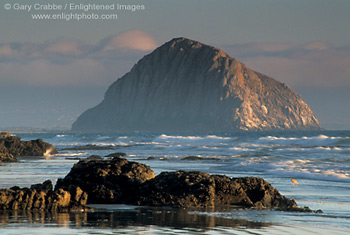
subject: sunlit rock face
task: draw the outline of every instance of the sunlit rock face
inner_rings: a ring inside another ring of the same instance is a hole
[[[186,131],[245,130],[298,130],[321,129],[318,121],[307,104],[290,87],[267,76],[247,68],[244,64],[233,58],[221,50],[186,38],[176,38],[166,43],[141,59],[130,71],[111,85],[107,91],[103,100],[99,105],[84,112],[73,125],[72,129],[78,131]]]

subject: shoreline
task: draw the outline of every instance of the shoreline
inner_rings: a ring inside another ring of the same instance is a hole
[[[295,200],[298,205],[307,205],[314,209],[321,208],[325,214],[300,215],[281,212],[243,211],[239,213],[213,213],[205,215],[198,213],[194,216],[221,217],[268,223],[273,224],[256,230],[249,228],[215,228],[205,233],[210,234],[228,232],[239,234],[247,234],[252,231],[258,234],[279,234],[283,233],[296,234],[309,234],[316,230],[321,234],[332,234],[332,230],[340,234],[347,234],[349,218],[346,216],[350,210],[348,202],[350,187],[349,182],[343,179],[327,176],[328,181],[318,177],[320,172],[310,171],[328,165],[318,164],[330,161],[330,154],[334,158],[336,166],[341,170],[346,167],[345,160],[349,146],[349,131],[318,131],[307,133],[303,132],[285,133],[276,132],[244,134],[212,133],[215,137],[208,138],[207,134],[191,133],[182,136],[177,134],[164,136],[150,133],[127,133],[69,134],[61,132],[35,135],[46,141],[58,146],[58,150],[74,145],[87,145],[92,144],[98,146],[113,143],[118,151],[130,153],[128,160],[141,162],[151,166],[156,174],[165,171],[175,171],[179,169],[204,171],[211,174],[225,174],[230,177],[259,176],[267,180],[284,195]],[[92,154],[107,155],[111,150],[96,150],[65,150],[62,155],[54,155],[47,158],[40,158],[21,159],[19,163],[2,164],[3,187],[17,185],[25,187],[35,183],[41,183],[48,178],[53,180],[66,175],[74,163]],[[22,228],[25,235],[25,228],[35,229],[40,234],[55,233],[55,229],[48,231],[54,226],[59,227],[61,234],[80,234],[83,230],[87,233],[100,232],[107,235],[111,230],[122,232],[127,230],[137,235],[137,231],[151,231],[157,234],[173,231],[173,227],[161,227],[155,224],[151,225],[133,226],[125,228],[108,226],[104,229],[97,227],[88,228],[84,225],[76,227],[70,218],[74,215],[66,215],[66,224],[57,224],[48,218],[35,216],[30,218],[38,218],[31,224],[26,224],[27,217],[12,217],[9,224],[4,223],[1,232],[11,234],[9,227]],[[181,160],[184,156],[202,156],[204,152],[209,157],[223,153],[232,154],[219,160],[212,161],[193,158],[187,161]],[[298,187],[293,187],[290,179],[293,175],[299,182]],[[310,175],[305,174],[296,167],[300,165],[304,169],[308,169]],[[22,139],[33,138],[33,134],[23,134]],[[121,213],[120,210],[116,212],[105,211],[97,213],[106,214]],[[74,155],[76,159],[66,159],[69,154]],[[168,161],[160,160],[161,153]],[[155,156],[155,159],[144,160],[150,156]],[[337,169],[332,166],[323,169]],[[167,214],[158,212],[165,217]],[[287,169],[294,169],[288,173]],[[275,171],[282,167],[281,171]],[[109,220],[107,216],[102,218]],[[188,230],[184,232],[193,232]]]

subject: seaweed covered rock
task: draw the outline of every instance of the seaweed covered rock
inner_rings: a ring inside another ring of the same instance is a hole
[[[206,173],[195,171],[178,171],[176,172],[164,172],[143,184],[139,191],[139,197],[136,203],[139,205],[162,206],[187,207],[203,207],[226,206],[235,206],[249,208],[277,208],[285,210],[296,207],[295,201],[288,199],[282,195],[266,181],[258,177],[236,178],[231,178],[221,175],[210,175]]]
[[[67,190],[60,189],[53,191],[51,181],[46,181],[42,184],[32,185],[31,188],[25,188],[13,187],[9,189],[0,189],[0,210],[22,210],[53,211],[57,212],[76,211],[80,211],[86,209],[87,198],[87,194],[78,187],[73,186]]]
[[[58,153],[55,147],[50,144],[45,142],[41,139],[32,140],[28,141],[21,141],[21,139],[16,137],[9,137],[5,138],[0,138],[0,153],[7,154],[11,154],[16,157],[21,156],[43,156],[47,154],[56,154]]]
[[[138,189],[142,183],[155,177],[154,172],[147,166],[141,163],[131,162],[126,159],[116,157],[111,160],[82,160],[75,164],[69,173],[66,177],[57,181],[56,190],[60,188],[66,189],[72,185],[80,187],[84,191],[88,193],[89,197],[88,203],[132,203],[136,194],[138,194]]]

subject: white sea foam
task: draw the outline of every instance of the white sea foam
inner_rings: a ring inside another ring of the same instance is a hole
[[[260,137],[257,142],[264,143],[272,144],[291,145],[320,145],[336,143],[338,141],[345,138],[341,137],[332,137],[324,135],[317,135],[319,136],[307,137],[306,136],[300,137],[280,137],[272,136]]]
[[[233,147],[229,148],[229,150],[244,151],[250,151],[255,150],[253,148],[239,147]]]
[[[65,137],[67,135],[62,134],[60,135],[56,135],[56,137],[61,138]]]
[[[284,178],[288,178],[309,179],[327,181],[346,182],[350,182],[350,172],[348,166],[337,162],[332,162],[327,159],[323,160],[319,159],[289,159],[285,161],[283,157],[267,156],[256,157],[248,156],[239,156],[235,158],[230,158],[230,163],[219,167],[220,171],[230,174],[245,172],[249,175],[252,174],[267,175],[265,176],[273,175],[280,176]]]
[[[80,153],[61,153],[54,155],[57,156],[71,157],[76,156],[84,156],[88,155],[88,152],[82,152]]]
[[[206,141],[210,142],[214,141],[216,142],[225,141],[229,141],[233,139],[230,137],[222,137],[214,135],[208,135],[203,137],[199,136],[169,136],[165,134],[163,134],[155,138],[155,141],[160,142],[206,142]]]
[[[292,176],[308,178],[322,180],[326,180],[345,181],[350,182],[350,175],[348,169],[344,168],[340,165],[336,164],[329,163],[331,162],[314,159],[296,159],[294,160],[290,160],[273,163],[276,167],[276,169],[268,173],[288,175]]]

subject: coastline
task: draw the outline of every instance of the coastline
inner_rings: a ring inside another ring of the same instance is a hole
[[[21,158],[19,163],[1,164],[1,188],[16,185],[24,187],[50,179],[54,182],[57,178],[65,176],[77,161],[93,154],[104,155],[116,150],[128,153],[127,159],[147,164],[158,174],[163,170],[174,171],[178,169],[199,170],[214,174],[224,174],[230,177],[258,176],[267,180],[286,197],[295,199],[298,205],[309,206],[313,209],[322,209],[324,214],[307,214],[272,211],[249,210],[205,212],[201,211],[189,212],[194,224],[188,224],[186,228],[179,228],[179,222],[174,221],[169,225],[160,225],[151,220],[141,224],[133,224],[139,208],[117,205],[110,206],[102,211],[73,214],[51,215],[39,214],[27,216],[20,213],[9,215],[4,219],[0,231],[5,234],[13,234],[15,228],[24,234],[55,234],[57,230],[62,234],[75,234],[100,232],[101,234],[120,233],[136,234],[142,232],[150,234],[179,233],[216,234],[227,233],[248,234],[253,232],[257,234],[311,234],[316,232],[320,234],[347,234],[349,221],[348,212],[350,211],[348,197],[350,190],[350,182],[346,176],[339,175],[340,170],[347,166],[347,158],[350,147],[350,131],[285,132],[246,133],[216,133],[123,133],[75,134],[63,132],[55,133],[34,133],[21,135],[23,140],[39,137],[53,144],[58,148],[59,154],[45,157]],[[170,222],[174,213],[173,209],[162,211],[142,208],[144,214],[151,213]],[[74,150],[73,146],[87,146],[92,144],[98,146],[112,145],[114,150],[101,148],[94,150]],[[195,225],[198,220],[208,221],[229,219],[231,226],[219,223]],[[334,175],[322,175],[316,170],[327,166],[331,162]],[[125,217],[125,223],[130,225],[122,227],[113,218]],[[299,185],[294,188],[290,181],[291,177],[298,179]],[[237,220],[245,222],[237,227],[231,225]],[[250,223],[264,225],[258,228],[249,226]],[[189,156],[196,156],[196,158],[183,159]],[[57,221],[58,216],[65,219]],[[61,150],[69,147],[73,150]],[[80,222],[77,218],[83,218]]]

